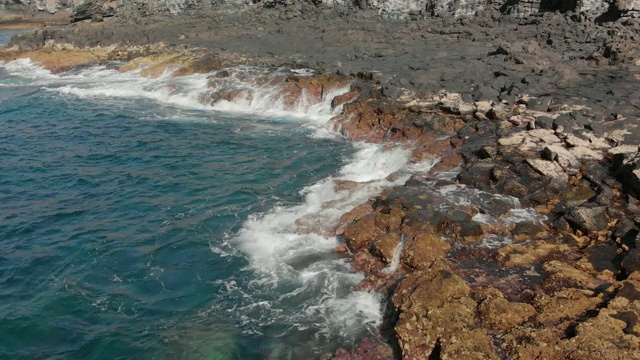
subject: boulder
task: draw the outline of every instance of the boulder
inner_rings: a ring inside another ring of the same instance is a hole
[[[493,330],[499,332],[505,332],[516,326],[520,325],[536,314],[534,307],[525,303],[511,302],[499,296],[494,298],[490,298],[482,302],[478,307],[479,316],[483,324]]]
[[[607,206],[597,206],[591,207],[581,206],[570,211],[565,217],[574,230],[578,230],[585,234],[589,234],[607,229],[608,223],[608,218],[606,212]]]
[[[535,307],[539,312],[536,317],[537,321],[546,326],[553,326],[559,324],[563,321],[571,320],[585,315],[589,310],[594,309],[603,301],[603,294],[595,294],[593,291],[573,288],[569,288],[558,292],[551,297],[543,293],[537,293],[532,302]]]
[[[419,270],[423,270],[427,269],[438,259],[446,256],[451,247],[448,243],[444,241],[440,235],[434,232],[416,234],[414,238],[407,243],[401,257],[403,263],[407,265],[408,267]]]
[[[370,243],[376,240],[386,234],[386,230],[379,228],[376,223],[376,214],[370,214],[365,216],[358,221],[350,225],[345,228],[343,234],[346,243],[350,250],[354,253],[369,247]]]

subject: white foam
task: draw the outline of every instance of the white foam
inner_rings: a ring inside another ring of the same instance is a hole
[[[509,223],[513,223],[530,222],[540,224],[546,220],[546,216],[537,212],[534,208],[525,208],[523,209],[511,209],[506,217],[503,217],[502,221]]]
[[[478,245],[479,247],[494,248],[492,249],[498,248],[513,243],[512,239],[508,237],[498,235],[494,234],[489,234],[483,238]]]
[[[300,205],[288,207],[276,207],[267,213],[254,215],[245,222],[235,239],[240,249],[246,253],[250,260],[251,267],[263,276],[263,284],[274,287],[287,283],[290,287],[292,282],[297,283],[290,292],[292,297],[311,291],[319,291],[323,294],[307,305],[305,312],[322,318],[326,323],[321,331],[352,331],[356,327],[380,325],[382,315],[379,294],[365,292],[352,292],[353,288],[363,279],[362,275],[351,271],[348,262],[331,254],[332,249],[339,243],[330,233],[342,214],[380,192],[387,187],[404,183],[412,173],[408,170],[414,165],[408,163],[411,152],[400,147],[387,148],[381,145],[367,144],[356,144],[358,150],[335,177],[325,179],[301,190],[304,200]],[[352,186],[336,189],[336,182],[350,181]],[[420,167],[424,169],[436,162],[431,159]]]
[[[1,65],[9,74],[31,80],[30,85],[42,86],[43,89],[81,98],[108,98],[125,99],[138,98],[145,99],[173,107],[249,115],[255,115],[257,120],[279,118],[293,119],[303,126],[312,128],[316,136],[326,137],[330,134],[327,124],[330,118],[342,111],[342,106],[332,107],[331,102],[334,97],[350,90],[349,86],[330,89],[325,89],[319,102],[303,92],[298,98],[288,99],[282,93],[286,84],[284,80],[290,72],[283,70],[276,71],[244,66],[225,70],[230,75],[223,78],[215,77],[216,73],[175,77],[171,75],[177,68],[168,67],[158,78],[149,78],[141,75],[143,69],[126,72],[120,72],[115,69],[100,66],[54,74],[28,59],[20,59]],[[307,76],[313,73],[309,70],[300,70],[294,73],[298,76]],[[226,96],[232,91],[240,92],[240,96],[230,97]]]
[[[386,273],[391,273],[395,272],[398,268],[400,263],[400,257],[404,248],[405,242],[405,237],[403,233],[400,240],[394,249],[392,260],[388,267],[382,270]]]

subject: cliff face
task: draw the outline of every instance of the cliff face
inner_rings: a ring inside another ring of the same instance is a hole
[[[112,0],[0,0],[0,11],[9,12],[16,12],[27,13],[36,16],[41,15],[67,13],[72,21],[77,21],[90,18],[114,16],[116,13],[118,5],[116,1]]]
[[[311,8],[334,8],[340,11],[348,10],[369,9],[373,10],[385,17],[429,16],[448,17],[457,17],[470,16],[487,9],[498,9],[500,12],[510,14],[516,17],[523,17],[540,12],[571,11],[597,17],[607,13],[616,16],[640,16],[640,0],[118,0],[119,13],[124,16],[158,14],[177,14],[187,10],[235,9],[251,6],[261,6],[267,8],[280,8],[292,10],[296,12]]]
[[[32,14],[54,14],[62,12],[68,13],[71,21],[112,16],[116,14],[123,18],[133,19],[155,15],[168,16],[190,11],[235,10],[251,7],[274,8],[281,11],[283,18],[291,18],[312,10],[334,10],[340,13],[369,9],[384,17],[402,18],[407,17],[427,17],[432,16],[445,18],[471,16],[489,9],[520,19],[539,12],[572,11],[585,14],[591,18],[602,16],[613,17],[627,16],[640,17],[640,0],[0,0],[0,13],[10,11],[20,11]]]

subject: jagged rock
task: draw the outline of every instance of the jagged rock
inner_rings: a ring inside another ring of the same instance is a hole
[[[570,151],[564,147],[560,145],[553,144],[549,144],[544,148],[542,153],[547,160],[553,160],[557,162],[562,168],[566,172],[571,175],[575,175],[578,171],[581,163],[579,159]]]
[[[548,237],[549,235],[548,229],[543,226],[544,225],[528,222],[519,222],[511,231],[511,235],[514,241],[522,242],[529,240],[538,240],[543,239]]]
[[[497,260],[506,267],[527,266],[539,263],[543,259],[553,253],[560,253],[571,250],[567,244],[552,244],[545,241],[532,241],[522,245],[512,244],[504,246],[497,251]]]
[[[541,174],[550,178],[558,181],[565,182],[568,180],[568,176],[559,164],[553,161],[549,161],[537,159],[527,159],[526,162],[534,169]]]
[[[491,298],[484,301],[479,305],[478,310],[482,323],[494,331],[505,332],[516,326],[521,324],[531,317],[536,314],[534,307],[525,303],[510,302],[504,298],[499,297],[495,298]]]
[[[614,3],[616,9],[622,12],[636,11],[640,11],[640,0],[615,0]]]
[[[434,232],[416,234],[414,238],[407,243],[401,257],[402,261],[411,268],[421,270],[428,269],[433,263],[437,259],[445,257],[450,249],[450,245],[442,239],[440,235]]]
[[[339,225],[333,230],[336,235],[342,235],[346,227],[359,220],[363,217],[372,213],[373,209],[371,202],[367,202],[362,204],[358,205],[348,212],[341,216]]]
[[[442,266],[435,266],[425,272],[414,272],[402,281],[394,291],[393,300],[394,305],[399,312],[399,319],[394,327],[403,358],[408,359],[421,359],[430,354],[437,348],[442,357],[454,358],[458,356],[473,359],[498,359],[492,348],[490,338],[484,329],[474,329],[477,322],[476,303],[470,296],[470,288],[461,278]]]
[[[607,229],[608,223],[606,212],[606,206],[597,206],[595,207],[580,207],[573,209],[570,213],[564,216],[567,220],[575,229],[580,231],[585,234],[590,234],[594,232],[598,232]]]
[[[398,244],[401,236],[397,233],[391,233],[382,236],[377,239],[373,244],[372,252],[379,257],[388,264],[392,261],[395,250]]]
[[[543,264],[542,268],[547,273],[547,277],[544,282],[544,286],[549,289],[577,288],[580,289],[595,290],[606,283],[564,262],[554,260]]]
[[[553,125],[554,119],[550,117],[544,116],[540,116],[536,118],[535,122],[536,128],[547,129],[553,129]]]
[[[440,100],[441,105],[439,106],[444,110],[450,112],[454,114],[471,114],[476,111],[476,107],[471,104],[465,103],[460,94],[456,93],[446,93],[445,96],[441,97]]]
[[[371,214],[365,216],[358,221],[346,227],[343,234],[347,245],[351,251],[355,252],[368,247],[371,242],[386,234],[386,231],[377,226],[376,221],[376,214]]]
[[[603,295],[599,294],[595,295],[593,291],[571,288],[557,292],[552,297],[542,293],[537,293],[532,303],[539,312],[535,319],[546,326],[553,326],[565,321],[581,317],[588,311],[594,308],[603,301]]]
[[[497,150],[496,147],[492,146],[483,146],[483,147],[479,149],[476,153],[479,159],[495,158],[497,154]]]
[[[636,145],[621,145],[619,146],[613,147],[608,150],[607,149],[607,153],[611,155],[624,154],[637,154],[640,148]]]
[[[640,248],[636,248],[629,251],[624,258],[621,265],[629,273],[636,271],[640,271]]]
[[[356,252],[353,259],[351,263],[351,268],[356,271],[367,273],[373,273],[378,271],[384,268],[385,264],[381,260],[370,253],[367,249],[363,249],[363,250]]]

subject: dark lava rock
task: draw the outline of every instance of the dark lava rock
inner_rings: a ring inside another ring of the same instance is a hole
[[[554,119],[550,117],[544,116],[536,117],[535,124],[537,128],[548,129],[552,129],[553,127]]]
[[[640,270],[640,249],[633,249],[625,256],[621,264],[624,269],[629,273]]]
[[[485,190],[490,188],[490,174],[493,164],[487,163],[477,163],[469,168],[463,169],[460,173],[457,178],[460,183],[463,184]]]
[[[586,234],[601,231],[606,229],[608,224],[606,213],[607,206],[598,206],[594,207],[579,207],[572,210],[565,217],[574,230],[579,230]]]
[[[633,220],[629,218],[622,218],[618,226],[613,233],[614,240],[620,239],[621,243],[631,248],[639,247],[637,242],[640,231]]]

